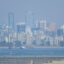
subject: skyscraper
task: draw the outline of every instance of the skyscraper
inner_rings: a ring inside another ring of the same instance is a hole
[[[8,25],[9,27],[14,29],[14,14],[13,13],[9,13],[8,16]]]
[[[21,33],[19,32],[25,32],[26,25],[24,24],[26,23],[18,23],[17,26],[17,32]]]

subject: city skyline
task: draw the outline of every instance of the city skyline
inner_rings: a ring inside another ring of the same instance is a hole
[[[7,42],[12,44],[14,42],[15,44],[13,44],[15,46],[16,43],[18,45],[24,46],[23,45],[27,44],[25,43],[29,44],[30,47],[32,43],[34,46],[36,42],[38,46],[39,45],[46,46],[52,45],[50,46],[56,46],[60,44],[58,43],[62,43],[59,45],[64,45],[63,41],[64,42],[64,18],[63,19],[64,15],[64,11],[63,13],[64,8],[63,5],[64,5],[63,3],[64,1],[62,0],[61,1],[59,0],[54,1],[48,0],[39,0],[41,1],[35,0],[26,0],[28,1],[24,0],[25,1],[21,0],[17,1],[16,0],[12,1],[14,0],[9,0],[3,1],[5,0],[0,0],[1,6],[0,5],[1,10],[0,15],[1,13],[0,18],[0,41],[4,43],[6,43]]]
[[[0,64],[64,64],[64,0],[0,0]]]
[[[11,22],[14,23],[13,18],[13,15],[11,15],[12,17],[9,16],[9,25],[0,25],[0,42],[1,46],[6,46],[7,44],[7,47],[11,47],[10,46],[14,48],[16,47],[20,47],[18,48],[22,47],[25,48],[23,47],[30,48],[36,47],[34,48],[39,47],[64,47],[64,24],[62,27],[61,25],[59,29],[56,28],[56,24],[55,23],[51,23],[49,24],[46,20],[42,20],[36,23],[34,27],[32,27],[29,25],[26,24],[28,23],[22,22],[15,25],[17,26],[14,27],[14,24],[12,26]],[[16,28],[16,30],[14,29],[15,28]]]

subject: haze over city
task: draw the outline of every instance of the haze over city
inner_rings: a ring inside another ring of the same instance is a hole
[[[64,64],[64,0],[0,0],[0,64]]]
[[[13,14],[14,12],[14,19],[15,23],[20,22],[24,22],[25,21],[25,17],[28,17],[26,21],[28,21],[29,24],[32,24],[33,23],[32,18],[33,17],[34,17],[34,22],[37,22],[39,20],[44,19],[48,21],[49,22],[56,22],[58,26],[59,25],[60,25],[64,23],[64,0],[0,0],[0,24],[7,24],[8,22],[8,13],[12,12]],[[32,14],[33,12],[33,15]]]

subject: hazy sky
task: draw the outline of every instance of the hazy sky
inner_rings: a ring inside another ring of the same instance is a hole
[[[57,23],[58,24],[62,23],[60,24],[64,23],[64,0],[0,0],[0,23],[3,24],[7,23],[8,21],[8,14],[9,12],[13,12],[15,16],[14,15],[15,22],[22,22],[23,21],[24,23],[25,19],[25,17],[26,15],[29,19],[29,16],[33,16],[31,15],[30,15],[26,12],[32,12],[34,17],[34,21],[38,20],[39,19],[46,19],[46,20],[51,22],[52,21]],[[32,21],[29,22],[32,23]]]

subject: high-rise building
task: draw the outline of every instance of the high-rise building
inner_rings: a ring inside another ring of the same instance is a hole
[[[26,44],[27,46],[31,46],[32,44],[32,38],[33,34],[32,36],[32,31],[30,26],[27,26],[26,29]]]
[[[59,36],[63,35],[63,30],[62,29],[58,29],[57,32],[58,37]]]
[[[3,34],[2,29],[2,25],[0,25],[0,43],[2,40],[2,36]]]
[[[8,26],[14,30],[14,25],[15,27],[14,23],[15,25],[14,20],[14,15],[11,11],[8,15]]]
[[[62,25],[60,29],[62,29],[63,33],[64,36],[64,25]]]
[[[17,24],[17,31],[18,33],[23,32],[25,32],[26,27],[25,23],[21,23]]]
[[[41,20],[43,21],[39,21],[38,26],[40,29],[40,30],[45,31],[46,31],[47,25],[46,20]]]
[[[26,34],[25,33],[26,27],[25,23],[20,23],[16,25],[17,27],[17,41],[20,41],[22,46],[23,45],[26,43]]]

